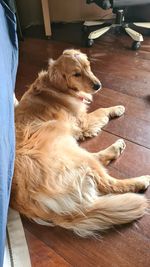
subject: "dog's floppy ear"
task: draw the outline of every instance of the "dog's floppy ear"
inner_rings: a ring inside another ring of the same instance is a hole
[[[48,60],[48,72],[50,80],[51,80],[55,79],[56,73],[56,61],[51,58]]]
[[[35,80],[31,86],[32,90],[35,96],[36,95],[37,95],[41,93],[42,90],[43,92],[43,88],[47,85],[48,81],[48,75],[47,71],[43,70],[39,72],[38,75],[37,79]]]
[[[50,81],[52,82],[54,86],[59,87],[60,87],[61,84],[61,88],[65,90],[67,89],[66,79],[64,77],[63,73],[61,72],[61,68],[60,61],[59,63],[56,59],[56,61],[52,59],[49,59],[49,63],[48,72]]]
[[[54,64],[55,60],[54,61],[51,57],[48,61],[48,66],[50,67]]]
[[[48,65],[49,65],[48,69],[49,77],[51,81],[54,81],[61,78],[59,76],[61,75],[58,69],[58,66],[56,65],[58,65],[56,61],[51,58],[50,60],[49,58]]]

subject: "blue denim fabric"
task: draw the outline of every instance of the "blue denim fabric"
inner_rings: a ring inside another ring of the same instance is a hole
[[[7,220],[7,216],[9,201],[10,194],[11,182],[13,174],[14,165],[15,147],[15,142],[14,119],[14,110],[13,95],[15,84],[17,67],[18,63],[18,46],[16,30],[16,22],[14,14],[5,3],[4,1],[0,0],[0,267],[4,266],[3,265],[3,259],[5,240],[6,226]]]

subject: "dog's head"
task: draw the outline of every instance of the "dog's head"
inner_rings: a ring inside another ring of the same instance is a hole
[[[69,93],[69,89],[71,94],[71,92],[73,92],[78,94],[80,92],[84,92],[89,94],[93,94],[99,90],[101,89],[101,84],[97,77],[92,73],[91,69],[90,64],[86,55],[86,54],[82,53],[78,50],[70,49],[64,51],[62,55],[56,60],[55,61],[51,59],[49,61],[49,71],[48,69],[50,80],[54,85],[55,86],[59,89],[65,91]]]

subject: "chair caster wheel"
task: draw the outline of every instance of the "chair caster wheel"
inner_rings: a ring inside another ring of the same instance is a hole
[[[120,35],[121,33],[121,26],[120,28],[119,26],[115,28],[115,31],[116,35]]]
[[[141,42],[139,41],[134,41],[132,44],[132,50],[138,50],[141,46]]]
[[[51,36],[46,36],[47,41],[48,40],[51,40]]]
[[[87,42],[87,47],[91,47],[94,43],[94,40],[92,39],[88,39]]]
[[[83,32],[87,33],[86,32],[88,31],[88,27],[85,25],[83,25],[82,28]]]

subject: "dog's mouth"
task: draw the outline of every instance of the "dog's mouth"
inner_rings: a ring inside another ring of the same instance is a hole
[[[90,95],[88,96],[78,96],[78,97],[82,102],[86,104],[90,104],[92,101],[92,96]]]
[[[72,87],[72,92],[75,97],[77,98],[82,102],[86,104],[90,104],[91,103],[93,99],[91,94],[81,91],[77,90],[79,89],[73,89]]]

